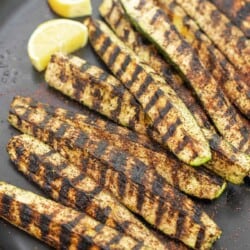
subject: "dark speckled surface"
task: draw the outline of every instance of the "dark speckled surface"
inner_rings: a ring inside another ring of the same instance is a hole
[[[32,96],[38,100],[80,111],[82,108],[78,105],[72,102],[68,101],[62,96],[49,88],[44,81],[43,73],[37,73],[32,67],[27,56],[26,49],[27,42],[30,35],[37,25],[46,20],[57,17],[50,10],[45,0],[1,0],[0,3],[0,143],[0,179],[37,193],[42,194],[35,186],[31,184],[20,174],[15,170],[12,164],[9,160],[5,148],[7,143],[11,136],[19,132],[10,127],[7,121],[7,117],[10,103],[13,97],[18,94],[21,95]],[[245,250],[250,249],[250,239],[249,235],[250,227],[250,189],[248,185],[238,186],[229,185],[224,194],[218,200],[211,202],[198,202],[217,222],[223,230],[223,234],[220,240],[214,245],[213,249],[220,250]],[[42,250],[49,249],[48,247],[0,219],[0,250],[22,250],[37,249]],[[89,62],[103,67],[103,65],[94,54],[91,48],[89,46],[77,52],[76,54],[88,60]],[[93,6],[94,16],[97,17],[97,7],[101,1],[92,0]]]

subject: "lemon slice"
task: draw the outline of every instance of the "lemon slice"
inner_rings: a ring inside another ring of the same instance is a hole
[[[91,15],[92,11],[92,8],[90,0],[48,0],[48,2],[52,10],[59,15],[65,17],[72,18],[84,16],[89,15]]]
[[[52,54],[56,52],[71,53],[86,45],[88,37],[87,27],[83,24],[77,21],[70,20],[66,19],[54,19],[45,22],[39,25],[32,34],[28,42],[27,48],[29,57],[34,67],[39,71],[41,71],[45,69],[49,61]]]

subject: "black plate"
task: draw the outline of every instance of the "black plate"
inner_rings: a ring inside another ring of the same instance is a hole
[[[42,194],[35,186],[31,184],[20,174],[15,169],[9,159],[5,148],[7,143],[11,136],[19,132],[10,127],[7,121],[7,117],[10,103],[13,97],[18,94],[21,95],[32,96],[38,100],[77,110],[83,109],[80,106],[67,100],[63,96],[48,88],[44,80],[43,73],[37,73],[32,67],[27,56],[26,48],[28,39],[30,35],[37,25],[46,20],[57,17],[50,10],[45,0],[1,0],[0,5],[0,143],[0,154],[1,158],[0,169],[0,179],[37,193]],[[223,234],[220,240],[217,241],[212,249],[245,250],[250,249],[250,189],[248,185],[238,186],[229,185],[227,189],[224,193],[218,200],[211,202],[199,202],[204,209],[213,217],[223,230]],[[0,219],[0,249],[10,250],[49,249],[47,246],[23,232],[17,229]],[[90,47],[89,46],[75,53],[92,63],[104,67],[95,55]],[[101,0],[92,0],[93,15],[98,18],[98,6]]]

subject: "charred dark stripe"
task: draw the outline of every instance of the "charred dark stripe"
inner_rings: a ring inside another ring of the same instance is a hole
[[[103,188],[99,186],[96,186],[93,190],[88,192],[78,191],[76,194],[76,206],[82,211],[84,211],[89,205],[96,196],[101,192],[102,192]]]
[[[205,236],[205,229],[204,228],[200,228],[197,238],[196,244],[195,247],[196,249],[200,249],[204,240]]]
[[[124,170],[124,166],[126,166],[127,160],[129,156],[125,151],[112,151],[111,153],[110,160],[110,164],[112,164],[112,166],[116,171],[123,172]]]
[[[10,210],[13,202],[13,198],[9,196],[4,194],[3,197],[2,195],[0,210],[1,208],[1,216],[2,214],[5,218],[9,218],[10,215],[11,217]]]
[[[221,19],[221,14],[219,10],[216,9],[212,11],[210,16],[213,23],[213,25],[214,27],[220,23]]]
[[[68,249],[71,244],[71,237],[72,229],[86,216],[82,213],[73,220],[65,224],[63,224],[61,225],[60,236],[60,245],[61,245],[60,249]]]
[[[108,79],[109,75],[107,72],[103,71],[99,76],[99,78],[98,76],[99,80],[104,82]]]
[[[105,16],[107,17],[108,20],[110,18],[112,13],[113,13],[114,10],[117,5],[117,4],[113,2],[111,7],[108,12],[107,12]]]
[[[222,35],[225,40],[225,42],[229,42],[232,38],[232,30],[233,26],[231,22],[229,21],[225,26],[225,30],[224,28],[223,33]]]
[[[97,41],[102,35],[103,34],[101,30],[102,29],[96,28],[95,29],[90,31],[91,33],[90,39],[93,41]],[[91,21],[92,22],[94,22],[92,18]]]
[[[106,51],[112,44],[111,40],[108,36],[103,42],[101,47],[99,48],[98,53],[101,55],[99,56],[103,56]],[[97,40],[92,41],[94,42]]]
[[[94,244],[92,238],[87,236],[81,236],[81,238],[77,246],[77,249],[81,249],[85,250],[85,249],[87,250],[92,248]]]
[[[95,219],[100,222],[104,224],[106,224],[106,222],[108,219],[112,210],[112,208],[111,208],[108,206],[104,208],[98,207],[95,209]]]
[[[24,228],[28,228],[28,226],[29,226],[33,219],[33,212],[32,210],[28,205],[24,204],[20,204],[20,216],[21,226]]]
[[[78,185],[79,183],[83,181],[86,177],[87,176],[83,173],[80,174],[72,179],[71,182],[74,186]]]
[[[144,243],[143,242],[139,242],[131,249],[134,250],[140,250],[144,245]]]
[[[81,97],[84,92],[87,85],[85,84],[84,80],[80,79],[82,78],[77,77],[76,78],[72,85],[74,89],[73,97],[77,100],[79,100],[80,102],[81,98]]]
[[[116,235],[106,244],[107,249],[110,249],[108,248],[114,244],[119,244],[119,241],[122,239],[123,235],[124,234],[120,233]]]
[[[180,238],[181,236],[182,230],[185,228],[184,225],[186,217],[183,213],[179,213],[178,216],[176,227],[176,231],[175,236],[176,238]]]
[[[165,107],[161,109],[159,113],[159,117],[156,119],[155,120],[153,124],[154,127],[158,127],[159,124],[162,120],[168,113],[172,108],[174,106],[170,103],[172,102],[168,102],[165,106]]]
[[[152,184],[152,193],[160,196],[163,197],[167,194],[164,193],[163,187],[165,183],[165,179],[160,175],[157,172],[154,179],[154,180]]]
[[[154,14],[151,20],[150,19],[150,24],[153,25],[154,25],[154,24],[161,15],[161,10],[159,9],[157,9]]]
[[[121,172],[119,172],[118,175],[117,182],[118,182],[117,184],[118,188],[118,192],[120,199],[123,199],[125,194],[127,182],[128,182],[127,177]]]
[[[131,57],[128,55],[127,54],[121,66],[122,73],[123,72],[125,72],[128,66],[131,62]]]
[[[160,225],[161,221],[163,216],[166,211],[166,209],[164,205],[165,202],[164,201],[161,197],[160,199],[157,199],[157,207],[156,214],[155,225],[158,226]]]
[[[147,75],[143,82],[140,86],[140,87],[136,93],[135,94],[136,98],[138,98],[139,99],[144,93],[152,82],[153,78],[152,80],[152,77],[147,74]]]
[[[107,63],[108,67],[112,67],[116,59],[121,52],[121,50],[117,45],[113,50],[109,57],[109,59]]]
[[[147,104],[144,110],[146,113],[155,105],[158,99],[162,96],[164,96],[164,94],[162,90],[161,89],[157,89],[157,92],[156,90],[153,96],[152,96],[150,100]]]
[[[142,184],[144,176],[145,176],[145,172],[146,172],[148,167],[141,161],[139,159],[135,159],[135,161],[130,173],[131,179],[135,182],[139,184]]]
[[[70,190],[72,187],[72,185],[68,179],[64,178],[62,180],[61,187],[59,193],[59,200],[63,202],[65,201],[68,202],[69,198],[68,200],[68,195]]]
[[[125,85],[129,90],[133,84],[136,80],[138,76],[142,71],[143,73],[143,68],[141,66],[137,65],[136,66],[136,67],[131,77],[131,81],[130,79],[126,84],[125,82]],[[127,72],[122,72],[125,73]]]
[[[115,222],[115,229],[120,232],[125,233],[126,233],[129,227],[129,225],[132,223],[129,221],[125,221],[121,223],[119,223]]]
[[[242,149],[243,147],[247,142],[250,135],[249,135],[250,133],[248,132],[250,132],[247,127],[241,127],[240,132],[243,138],[242,139],[240,142],[239,147],[239,149]]]
[[[117,19],[114,24],[114,27],[117,28],[120,24],[123,19],[123,17],[121,14],[118,18],[117,16]]]
[[[66,123],[62,123],[55,133],[54,134],[55,138],[61,139],[64,135],[67,130],[69,130],[70,126],[70,125]]]
[[[89,135],[81,130],[81,131],[76,138],[74,142],[75,147],[82,149],[84,149],[84,148],[86,144],[89,140]]]
[[[128,41],[129,36],[130,32],[129,29],[125,29],[123,35],[123,39],[124,41]]]
[[[107,148],[109,145],[107,141],[103,140],[99,142],[97,147],[93,154],[95,157],[99,159],[105,152]]]
[[[52,220],[53,216],[49,215],[41,214],[39,220],[39,226],[41,233],[41,238],[43,241],[47,240],[47,237],[50,231],[50,224]]]
[[[118,130],[118,126],[115,124],[111,122],[106,122],[105,127],[105,129],[109,132],[113,134],[117,134]]]
[[[134,8],[139,10],[146,4],[146,0],[140,0],[138,6]]]
[[[246,48],[247,46],[247,41],[248,39],[244,36],[243,36],[239,38],[237,42],[237,47],[240,51],[240,52]]]
[[[105,225],[103,224],[99,224],[95,227],[95,231],[98,233],[100,233],[102,229],[103,229]]]
[[[117,101],[117,105],[116,109],[112,110],[111,115],[112,120],[118,122],[118,118],[120,113],[121,113],[122,103],[121,99],[122,99],[123,94],[122,94],[118,96],[122,98],[118,98]]]
[[[178,118],[176,121],[176,122],[169,126],[168,130],[163,137],[162,140],[164,143],[171,137],[173,136],[178,126],[182,124],[181,120]]]
[[[144,203],[145,195],[145,187],[142,185],[138,185],[137,196],[137,202],[136,206],[138,211],[141,211],[142,208]]]
[[[87,63],[83,63],[80,68],[80,72],[84,73],[85,72],[90,68],[91,68],[91,65],[90,64],[86,62]]]
[[[249,15],[250,11],[250,2],[244,2],[244,5],[240,8],[236,14],[236,18],[234,20],[236,24],[236,25],[240,26],[242,22],[243,22],[248,19],[250,14]]]
[[[186,134],[182,140],[178,142],[178,145],[176,149],[175,148],[175,153],[177,154],[183,150],[188,144],[189,143],[191,142],[190,137],[189,138]]]
[[[29,163],[28,168],[29,172],[31,172],[33,174],[37,174],[37,172],[38,172],[40,168],[39,164],[40,160],[38,156],[35,154],[31,153],[29,156]]]

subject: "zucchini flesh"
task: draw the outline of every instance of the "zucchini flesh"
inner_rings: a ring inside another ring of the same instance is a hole
[[[203,164],[212,158],[208,143],[205,138],[195,120],[185,105],[176,94],[172,88],[165,84],[165,80],[161,77],[149,66],[141,63],[139,58],[135,55],[133,51],[126,47],[103,22],[89,18],[85,20],[85,24],[88,26],[90,42],[97,53],[113,72],[130,91],[141,105],[144,111],[150,119],[150,124],[153,130],[158,133],[161,140],[161,144],[168,147],[176,156],[184,162],[191,165],[196,166]]]
[[[151,0],[144,2],[137,0],[120,0],[127,14],[134,25],[140,31],[159,48],[165,58],[170,60],[173,64],[189,82],[199,98],[204,108],[212,120],[218,131],[238,149],[248,154],[250,153],[250,132],[249,123],[239,115],[234,107],[229,101],[218,84],[209,72],[205,69],[200,61],[198,56],[193,50],[187,41],[183,39],[170,22],[165,12],[154,4]]]
[[[138,247],[138,249],[151,249],[142,245],[133,239],[110,228],[98,222],[87,215],[35,194],[31,192],[20,189],[4,182],[0,182],[0,217],[6,220],[15,226],[25,231],[40,240],[57,249],[101,249],[99,250],[111,249],[115,250],[130,249]]]
[[[165,249],[164,245],[130,212],[113,197],[108,191],[101,187],[90,177],[86,175],[75,166],[71,164],[59,154],[47,145],[27,134],[23,134],[11,138],[8,144],[7,148],[10,158],[15,164],[16,168],[26,176],[30,180],[31,180],[56,201],[66,206],[70,207],[79,211],[84,212],[96,220],[127,235],[145,245],[152,248],[157,247],[157,249]]]
[[[196,100],[195,96],[193,94],[176,72],[174,68],[160,57],[155,47],[145,42],[141,34],[135,31],[128,19],[127,19],[121,6],[117,0],[104,0],[99,8],[99,12],[120,39],[128,46],[135,51],[138,56],[148,64],[160,75],[165,78],[167,82],[177,93],[191,111],[205,136],[209,141],[212,153],[212,160],[204,166],[223,177],[230,182],[237,184],[243,183],[244,179],[249,173],[250,160],[249,156],[237,150],[226,141],[222,137],[218,136],[207,116]],[[161,7],[166,9],[166,5],[162,3]],[[177,5],[171,4],[171,7],[173,8]],[[169,1],[164,1],[164,3],[169,3]],[[172,14],[173,9],[171,9]]]
[[[114,146],[127,152],[138,159],[146,165],[148,169],[144,174],[144,185],[150,189],[150,186],[157,182],[157,178],[162,180],[157,184],[163,191],[154,193],[166,199],[172,191],[168,189],[168,185],[165,185],[166,182],[180,190],[190,195],[203,199],[214,199],[220,195],[224,191],[226,184],[222,179],[217,176],[202,169],[195,169],[182,163],[169,154],[168,155],[161,149],[157,149],[151,142],[151,147],[146,143],[138,138],[132,141],[126,135],[130,132],[123,128],[117,126],[110,131],[105,130],[109,127],[103,119],[100,127],[96,127],[98,121],[94,120],[94,125],[89,122],[89,116],[85,116],[81,114],[67,111],[67,110],[40,103],[30,98],[20,97],[16,96],[12,103],[12,107],[21,107],[32,110],[33,113],[44,114],[57,118],[94,136],[107,141]]]
[[[49,144],[71,162],[80,168],[93,178],[102,186],[108,189],[126,206],[134,212],[141,215],[147,221],[166,234],[170,236],[178,239],[189,246],[202,249],[208,247],[218,238],[221,233],[220,229],[216,225],[206,227],[196,222],[196,218],[191,216],[185,212],[184,208],[175,202],[183,200],[177,191],[173,190],[164,200],[159,196],[155,195],[141,184],[139,184],[144,172],[137,169],[143,165],[137,161],[136,168],[131,168],[132,179],[128,178],[124,171],[127,172],[130,161],[126,161],[128,154],[120,150],[116,152],[108,143],[103,140],[96,144],[94,137],[66,123],[45,114],[38,113],[23,107],[13,107],[8,119],[12,125],[23,132],[31,134]],[[109,159],[107,162],[104,158]]]
[[[237,71],[228,61],[225,57],[216,47],[211,41],[202,31],[199,27],[174,0],[158,0],[157,4],[168,16],[171,21],[174,25],[177,30],[189,43],[192,47],[198,54],[201,61],[205,67],[213,76],[223,89],[225,93],[229,98],[232,103],[250,120],[250,96],[247,94],[250,93],[250,85],[241,77]]]
[[[197,23],[201,28],[225,55],[238,70],[250,77],[250,41],[244,36],[243,32],[230,22],[230,21],[223,13],[218,10],[214,4],[208,1],[192,0],[176,0],[176,2],[180,4],[191,17],[194,18]]]

